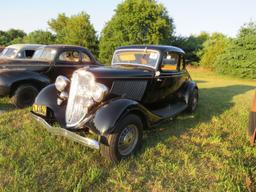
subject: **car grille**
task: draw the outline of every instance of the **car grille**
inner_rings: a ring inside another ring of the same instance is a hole
[[[119,81],[114,81],[114,82],[111,89],[111,93],[117,95],[123,96],[126,98],[127,98],[139,101],[143,98],[147,85],[147,81],[143,80],[139,80],[139,81],[136,80],[132,81],[123,80]]]

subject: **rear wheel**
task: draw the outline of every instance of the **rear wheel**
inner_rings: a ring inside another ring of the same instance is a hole
[[[194,88],[196,89],[193,89],[193,92],[192,90],[189,96],[188,106],[187,111],[190,112],[194,112],[196,110],[198,103],[199,94],[198,93],[198,89]]]
[[[36,96],[37,96],[38,92],[37,88],[32,85],[21,85],[16,89],[12,98],[13,102],[17,108],[24,108],[33,104]]]
[[[133,114],[130,114],[125,117],[119,120],[116,127],[115,128],[115,132],[111,134],[108,134],[103,137],[105,141],[105,142],[100,144],[100,150],[102,155],[106,157],[113,162],[117,162],[124,158],[128,157],[132,154],[137,150],[138,150],[141,145],[143,132],[143,124],[141,120],[138,116]]]

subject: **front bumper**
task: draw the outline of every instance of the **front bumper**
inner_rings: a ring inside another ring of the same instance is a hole
[[[89,138],[83,137],[75,133],[70,131],[63,128],[57,127],[53,127],[49,124],[42,118],[41,117],[36,115],[32,113],[32,116],[39,122],[44,125],[44,126],[47,130],[55,135],[62,136],[67,138],[73,141],[81,144],[94,149],[99,149],[99,142],[93,139]]]

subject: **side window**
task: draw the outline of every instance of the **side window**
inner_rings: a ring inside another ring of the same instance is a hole
[[[32,58],[34,54],[35,50],[25,50],[25,58]]]
[[[82,62],[85,63],[83,62],[90,63],[91,61],[90,57],[86,54],[87,53],[81,52]]]
[[[79,63],[80,59],[80,55],[78,51],[66,51],[62,52],[59,56],[59,60],[62,61],[68,62]]]
[[[175,53],[173,53],[167,52],[166,54],[165,52],[162,63],[161,68],[162,71],[175,71],[179,70],[179,55]]]

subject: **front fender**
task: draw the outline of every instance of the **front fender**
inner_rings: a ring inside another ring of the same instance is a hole
[[[65,122],[65,114],[66,106],[64,102],[61,106],[57,105],[58,92],[57,91],[54,84],[51,84],[49,85],[43,89],[41,91],[37,96],[34,103],[38,105],[44,105],[52,111],[57,122],[60,123],[61,127],[66,127]]]
[[[114,131],[116,123],[118,122],[118,120],[128,113],[133,112],[139,115],[144,120],[146,125],[150,125],[160,120],[160,118],[149,111],[143,106],[134,100],[126,99],[120,98],[122,99],[119,99],[113,100],[100,107],[95,113],[95,114],[89,122],[89,127],[93,126],[93,128],[97,130],[102,134],[108,133],[112,133]]]

